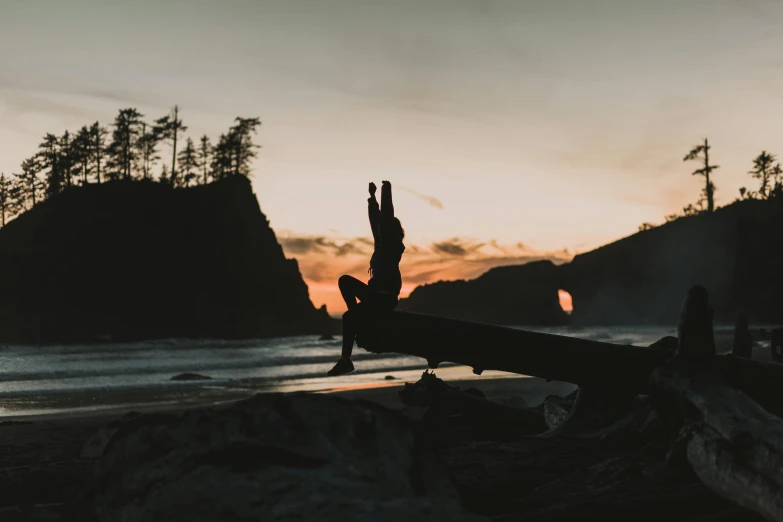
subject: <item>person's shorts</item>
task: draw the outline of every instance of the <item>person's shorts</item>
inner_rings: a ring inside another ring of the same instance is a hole
[[[398,297],[393,294],[381,292],[371,292],[369,298],[358,303],[357,310],[362,311],[359,313],[367,313],[375,315],[380,315],[391,311],[395,309],[398,303]]]

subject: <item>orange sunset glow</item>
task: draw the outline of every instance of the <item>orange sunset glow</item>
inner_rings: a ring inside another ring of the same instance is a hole
[[[560,305],[563,310],[568,313],[571,313],[573,310],[572,296],[566,291],[561,289],[557,291]]]
[[[253,166],[253,189],[288,257],[298,260],[314,303],[337,315],[344,308],[335,283],[343,272],[366,281],[371,248],[366,210],[367,182],[393,181],[395,208],[406,230],[403,296],[416,286],[444,279],[474,278],[491,267],[544,259],[561,261],[635,232],[641,223],[659,224],[699,196],[701,182],[681,160],[689,145],[708,135],[716,164],[717,204],[730,203],[745,184],[751,160],[763,146],[773,150],[783,109],[779,101],[782,4],[775,2],[670,2],[661,10],[656,2],[476,2],[464,0],[296,2],[286,0],[191,2],[185,24],[180,3],[159,2],[152,17],[145,2],[119,2],[113,10],[97,0],[13,2],[0,15],[0,33],[9,44],[0,47],[4,83],[0,87],[0,173],[17,173],[21,162],[52,129],[77,129],[87,121],[112,121],[118,107],[135,107],[146,116],[163,115],[177,102],[189,137],[221,134],[238,114],[261,117],[257,140],[261,147]]]
[[[417,286],[438,281],[472,279],[494,267],[518,264],[544,259],[559,263],[570,260],[574,254],[567,251],[548,252],[535,250],[523,244],[503,245],[495,241],[486,242],[467,239],[453,238],[453,239],[425,244],[406,242],[407,247],[400,264],[403,280],[400,298],[407,297]],[[339,315],[346,309],[337,285],[338,278],[345,273],[366,282],[369,278],[369,262],[373,247],[371,238],[365,237],[337,240],[313,236],[302,236],[284,232],[277,236],[287,257],[296,259],[308,287],[311,300],[318,307],[325,304],[330,315]]]

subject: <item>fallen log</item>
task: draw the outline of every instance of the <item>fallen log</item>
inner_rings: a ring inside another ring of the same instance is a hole
[[[672,356],[669,346],[657,346],[649,348],[612,344],[453,319],[432,315],[395,311],[380,317],[367,317],[358,322],[357,345],[372,353],[400,353],[425,358],[430,368],[437,368],[443,361],[471,366],[478,375],[486,370],[498,370],[583,385],[608,386],[615,388],[630,387],[639,392],[644,391],[650,371]]]
[[[683,307],[679,328],[679,345],[676,356],[653,372],[650,381],[653,398],[663,416],[674,420],[679,431],[675,447],[680,448],[690,466],[703,484],[713,491],[741,506],[754,511],[769,520],[783,521],[783,420],[766,411],[748,395],[731,387],[724,378],[714,352],[711,312],[708,305],[706,289],[695,286],[690,292]]]
[[[459,320],[432,315],[395,311],[380,317],[362,317],[358,322],[357,345],[372,353],[398,353],[425,358],[430,368],[437,368],[440,363],[449,362],[472,367],[477,375],[486,370],[498,370],[577,384],[581,387],[610,389],[619,394],[648,393],[649,376],[654,369],[673,357],[678,342],[677,338],[666,337],[648,347],[615,344]],[[766,406],[772,407],[783,394],[783,365],[724,355],[716,357],[716,364],[730,384],[743,390]]]

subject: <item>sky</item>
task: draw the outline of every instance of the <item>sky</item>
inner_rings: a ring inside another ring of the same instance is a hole
[[[682,159],[691,146],[708,137],[716,164],[717,204],[729,204],[750,181],[751,160],[762,150],[783,151],[779,122],[783,121],[782,1],[764,0],[602,0],[219,0],[0,0],[0,172],[15,172],[48,131],[58,133],[97,120],[109,124],[119,108],[136,107],[152,121],[178,103],[190,136],[219,136],[236,116],[261,117],[253,187],[288,256],[297,258],[315,304],[341,311],[335,280],[343,272],[366,278],[370,232],[366,216],[367,182],[389,179],[395,187],[395,208],[405,227],[407,251],[402,264],[406,293],[416,285],[442,279],[475,277],[492,266],[549,258],[559,261],[635,232],[642,222],[656,223],[698,198],[702,181]]]

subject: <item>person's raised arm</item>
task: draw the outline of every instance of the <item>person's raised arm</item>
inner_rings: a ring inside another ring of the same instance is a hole
[[[370,198],[368,198],[368,213],[374,239],[377,239],[378,230],[380,223],[380,209],[375,194],[377,189],[375,184],[371,182],[369,185]]]
[[[394,209],[392,199],[392,190],[391,185],[389,181],[382,181],[381,208],[381,219],[385,221],[390,221],[394,216]]]

